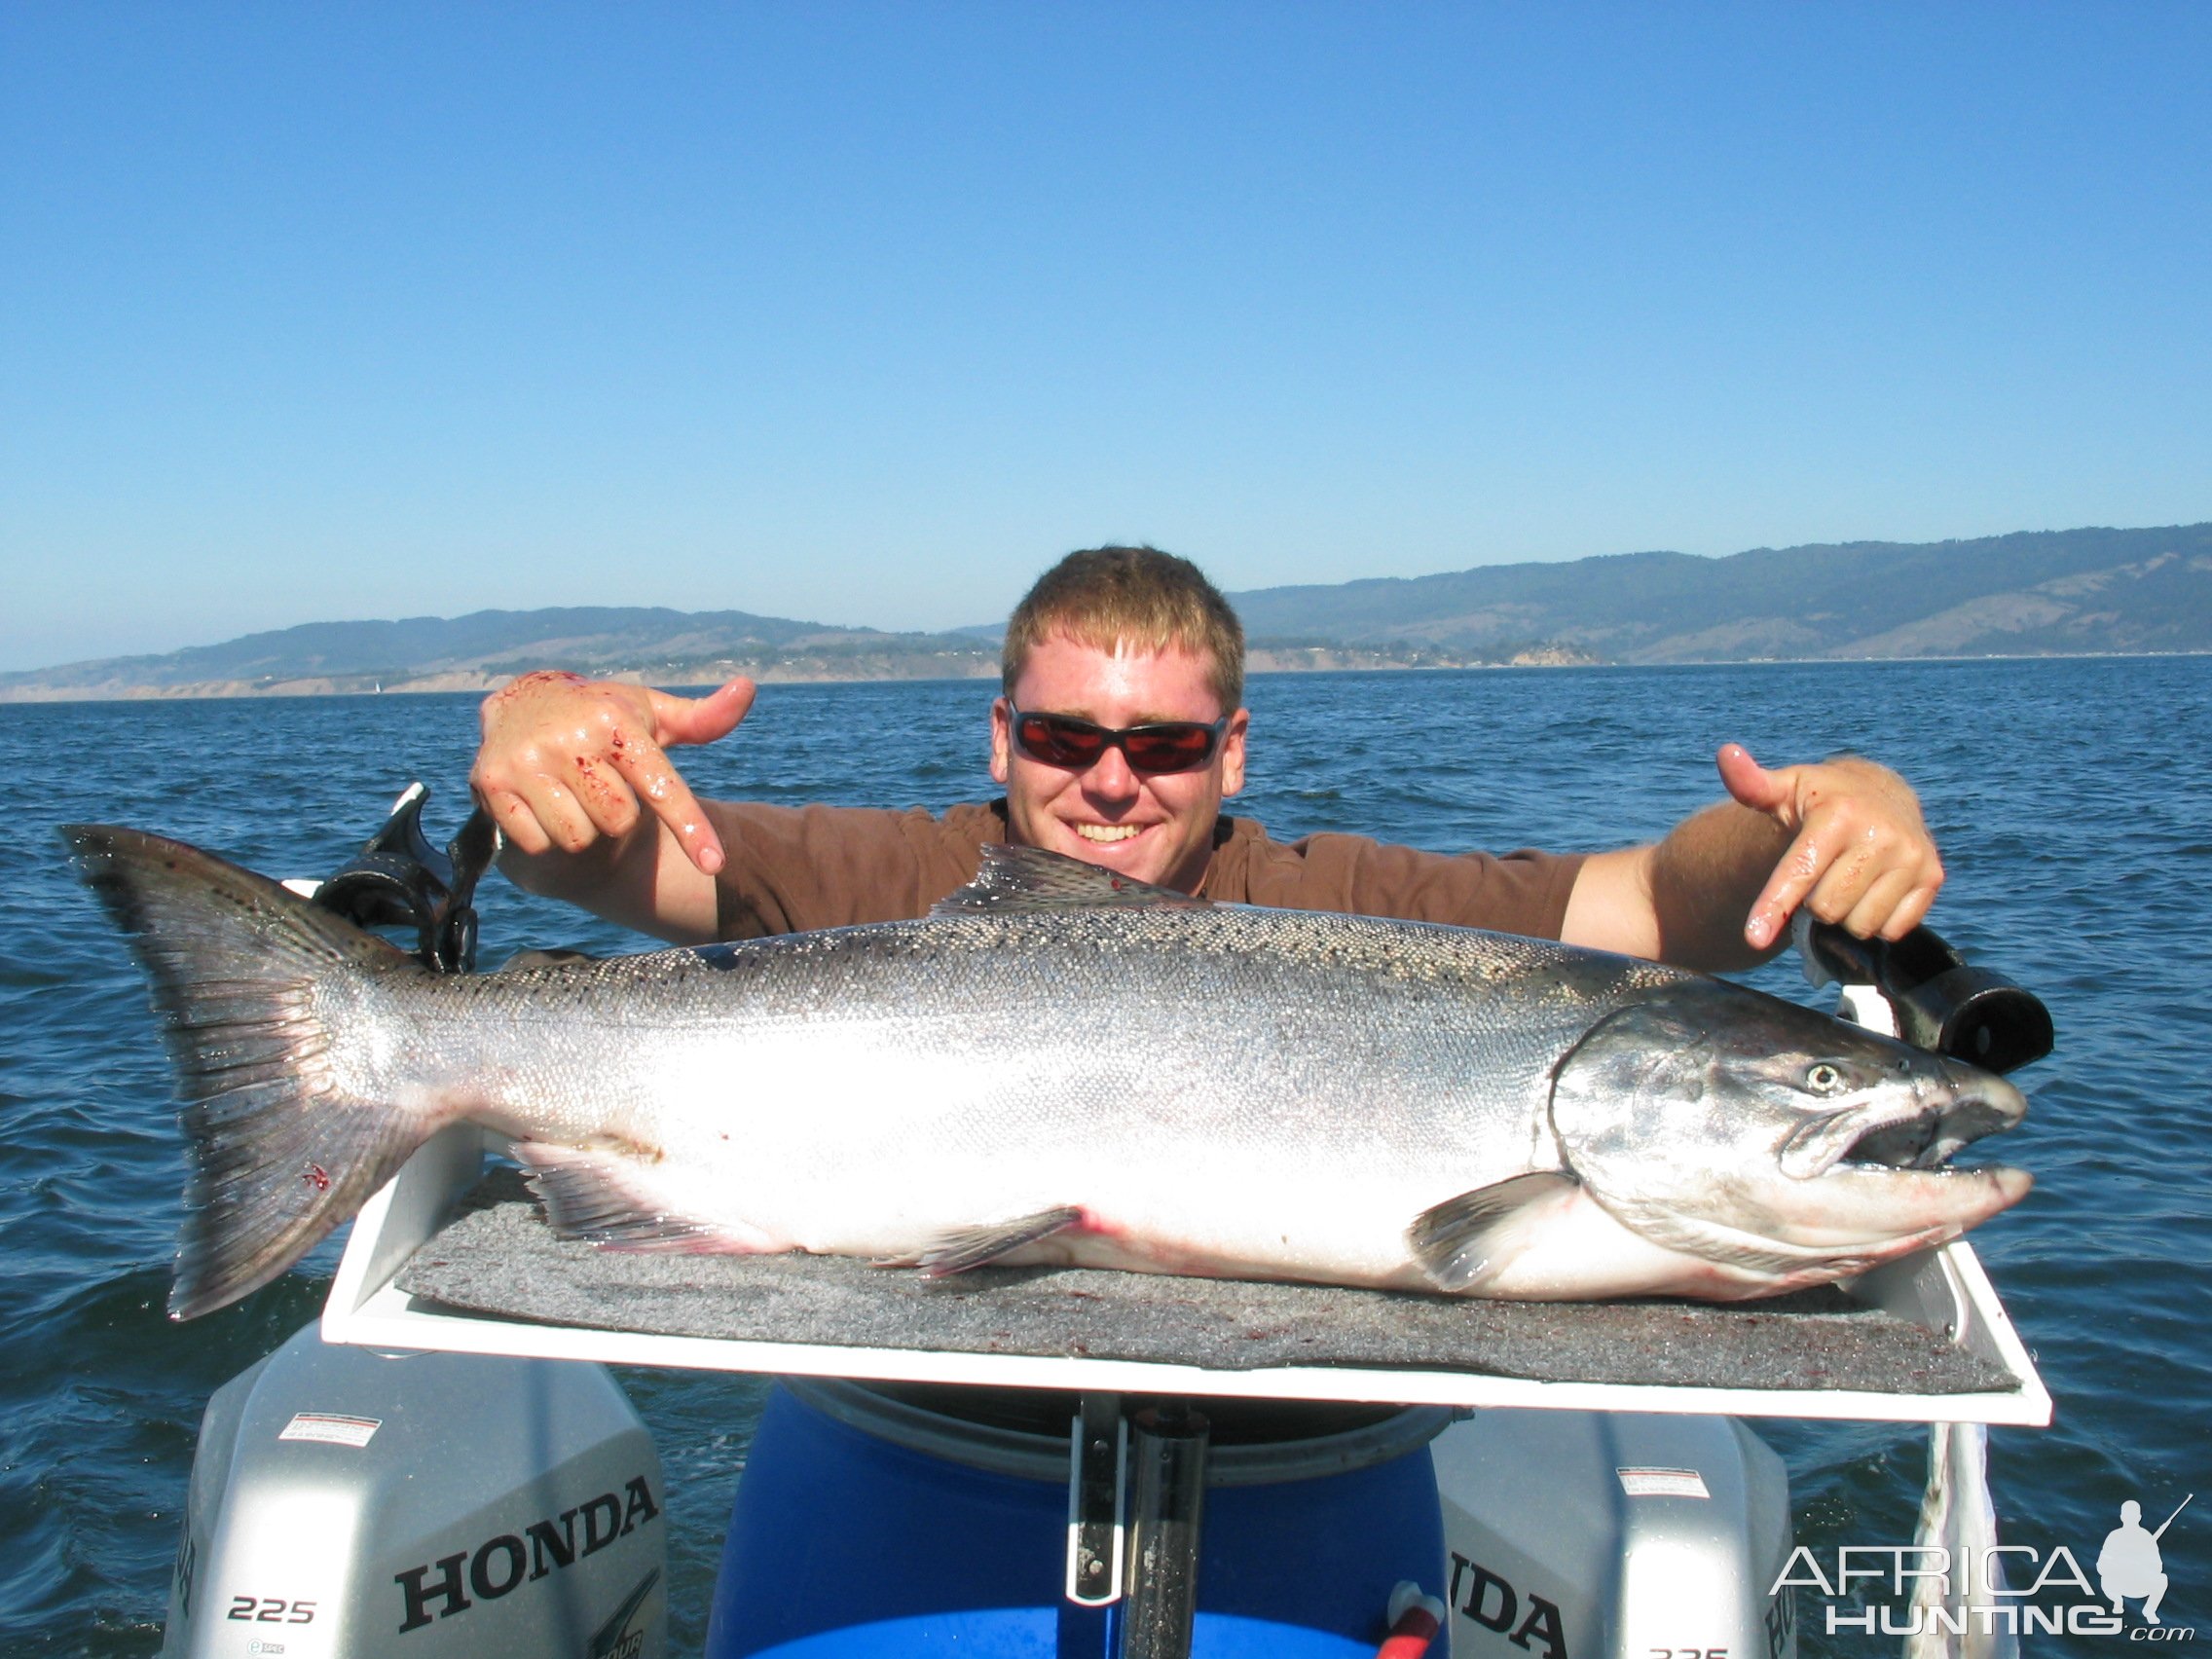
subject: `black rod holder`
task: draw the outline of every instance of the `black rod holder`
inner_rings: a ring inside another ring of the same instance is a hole
[[[1120,1659],[1189,1659],[1194,1630],[1209,1428],[1206,1419],[1178,1400],[1147,1407],[1135,1414],[1131,1447],[1133,1465],[1132,1531],[1128,1553],[1128,1582],[1123,1609]]]
[[[2048,1009],[2036,997],[1997,971],[1971,964],[1939,936],[1923,925],[1898,940],[1862,940],[1800,909],[1795,922],[1797,942],[1810,983],[1836,982],[1873,984],[1893,1009],[1900,1038],[1913,1045],[2004,1074],[2049,1054],[2055,1039]]]
[[[502,843],[495,823],[479,806],[443,852],[431,845],[420,820],[429,791],[417,781],[401,793],[386,822],[350,861],[318,886],[313,902],[362,927],[410,927],[416,930],[419,958],[438,972],[467,972],[475,965],[478,923],[472,898],[479,878],[491,866]]]

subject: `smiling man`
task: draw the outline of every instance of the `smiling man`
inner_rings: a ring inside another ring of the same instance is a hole
[[[1038,583],[1011,619],[1003,652],[1002,695],[992,706],[991,772],[1004,788],[1011,839],[1099,864],[1143,881],[1196,892],[1207,876],[1222,801],[1243,788],[1248,713],[1241,707],[1242,638],[1233,611],[1195,569],[1165,556],[1105,551],[1064,559]]]
[[[976,874],[982,843],[1008,841],[1058,851],[1143,880],[1226,901],[1481,926],[1719,970],[1748,964],[1773,948],[1799,903],[1864,936],[1899,937],[1926,913],[1943,875],[1914,794],[1892,771],[1855,757],[1767,771],[1734,744],[1719,751],[1720,777],[1731,797],[1686,820],[1657,844],[1585,856],[1434,854],[1337,833],[1276,843],[1254,822],[1221,813],[1244,782],[1249,713],[1241,706],[1243,641],[1234,610],[1193,564],[1150,548],[1110,547],[1070,554],[1041,578],[1011,618],[991,723],[991,770],[1005,797],[932,813],[697,801],[665,751],[726,736],[750,709],[755,687],[738,680],[701,700],[559,674],[527,675],[487,699],[472,787],[508,837],[502,866],[518,883],[681,943],[916,916]]]

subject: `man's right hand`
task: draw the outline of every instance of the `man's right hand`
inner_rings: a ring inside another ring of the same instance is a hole
[[[625,923],[668,936],[678,917],[657,914],[678,886],[690,888],[722,868],[724,850],[696,798],[666,756],[669,746],[711,743],[732,731],[752,706],[756,686],[748,680],[733,680],[704,698],[690,699],[626,683],[587,681],[569,673],[539,672],[523,676],[487,698],[481,709],[482,742],[469,777],[472,793],[494,818],[514,850],[535,866],[547,854],[578,855],[596,847],[622,864],[621,847],[650,813],[667,838],[682,851],[675,869],[655,871],[658,858],[647,859],[621,887],[641,886],[639,893],[597,892],[555,877],[531,882]],[[691,934],[694,904],[685,903],[680,931]]]

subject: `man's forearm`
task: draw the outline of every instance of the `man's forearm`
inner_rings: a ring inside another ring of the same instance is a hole
[[[670,831],[648,817],[621,837],[602,836],[575,853],[554,849],[533,855],[507,844],[498,859],[500,870],[525,892],[572,903],[606,920],[678,943],[702,943],[714,939],[717,904],[715,883],[692,867]]]
[[[603,837],[577,853],[553,848],[538,854],[527,854],[510,841],[502,844],[497,866],[516,886],[529,893],[592,908],[592,899],[608,890],[625,857],[636,857],[633,844],[642,838],[646,827],[643,826],[620,842]]]
[[[1769,817],[1727,800],[1702,810],[1680,824],[1649,850],[1645,873],[1657,935],[1657,956],[1668,963],[1719,973],[1752,966],[1772,956],[1782,940],[1762,951],[1750,944],[1745,930],[1749,913],[1790,843],[1790,833]]]
[[[1785,831],[1761,815],[1725,801],[1695,814],[1655,844],[1589,856],[1570,895],[1562,938],[1566,942],[1649,958],[1706,972],[1724,972],[1755,964],[1764,957],[1744,936],[1746,917],[1789,839]]]
[[[1726,745],[1715,757],[1731,798],[1691,816],[1655,845],[1589,857],[1570,895],[1563,937],[1568,942],[1654,957],[1684,967],[1724,972],[1764,961],[1786,939],[1788,917],[1800,904],[1862,937],[1900,938],[1921,920],[1943,883],[1942,864],[1912,789],[1886,767],[1854,756],[1768,771],[1738,745]]]

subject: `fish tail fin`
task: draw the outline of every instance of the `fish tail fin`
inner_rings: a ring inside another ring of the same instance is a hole
[[[437,1125],[417,1113],[346,1093],[329,1065],[332,1007],[384,975],[423,971],[398,949],[262,877],[182,843],[126,829],[69,825],[61,830],[92,891],[129,939],[147,975],[176,1070],[189,1161],[184,1218],[168,1312],[181,1320],[221,1308],[278,1276],[367,1199]]]

